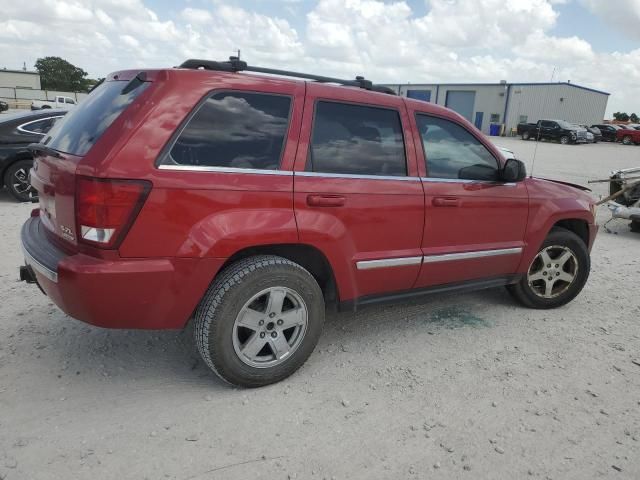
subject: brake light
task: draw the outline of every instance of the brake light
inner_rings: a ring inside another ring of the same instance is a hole
[[[106,179],[86,177],[78,177],[76,188],[76,213],[77,229],[81,241],[104,248],[116,248],[137,216],[151,188],[151,183],[147,181],[111,179]]]

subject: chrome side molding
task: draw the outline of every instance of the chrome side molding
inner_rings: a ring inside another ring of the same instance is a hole
[[[422,256],[406,257],[372,260],[365,260],[356,262],[356,266],[358,270],[364,270],[404,266],[417,265],[424,263],[435,263],[451,261],[490,257],[508,255],[518,255],[522,253],[523,247],[514,247],[514,248],[487,250]]]

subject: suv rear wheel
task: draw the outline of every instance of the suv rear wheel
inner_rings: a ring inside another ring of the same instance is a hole
[[[231,384],[248,387],[257,387],[277,382],[294,373],[306,360],[313,351],[321,333],[324,320],[324,302],[322,292],[314,277],[301,266],[282,257],[262,255],[241,260],[225,268],[212,284],[198,307],[195,317],[195,339],[200,353],[205,362],[217,375]]]
[[[570,143],[570,139],[569,137],[565,135],[560,138],[560,143],[564,145],[568,144]]]
[[[590,269],[590,257],[586,246],[580,237],[568,230],[561,228],[554,228],[550,233],[532,262],[525,276],[518,283],[507,287],[513,296],[524,305],[531,308],[546,309],[559,307],[568,303],[578,295],[586,283]]]

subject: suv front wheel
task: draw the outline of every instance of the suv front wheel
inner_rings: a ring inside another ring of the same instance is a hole
[[[524,305],[531,308],[544,309],[556,308],[568,303],[578,295],[584,286],[588,278],[590,270],[590,257],[586,246],[582,239],[572,232],[563,228],[556,227],[552,230],[531,263],[526,274],[517,284],[511,285],[507,288],[513,296]]]
[[[247,387],[259,387],[280,381],[295,372],[306,360],[314,349],[322,330],[325,309],[322,291],[313,276],[303,267],[282,257],[267,255],[260,255],[241,260],[225,268],[218,276],[205,295],[195,314],[195,339],[200,353],[206,364],[222,379],[232,384]]]

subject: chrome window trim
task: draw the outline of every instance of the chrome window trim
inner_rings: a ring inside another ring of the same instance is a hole
[[[460,260],[491,257],[496,256],[521,254],[523,250],[522,246],[513,248],[489,250],[484,250],[467,252],[433,255],[423,256],[423,263],[435,263]]]
[[[492,184],[498,186],[508,186],[510,187],[517,186],[517,183],[507,183],[498,181],[484,180],[460,179],[439,178],[431,177],[420,177],[420,180],[427,183],[457,183],[470,184],[475,183],[488,184]]]
[[[24,128],[24,127],[34,123],[46,120],[57,118],[61,118],[65,115],[51,115],[53,116],[45,117],[41,118],[27,122],[18,126],[17,130],[23,133],[39,135],[45,135],[49,132],[44,133],[40,132],[35,132]]]
[[[404,266],[417,265],[421,264],[423,257],[421,256],[417,256],[413,257],[405,257],[386,259],[370,260],[358,261],[356,264],[358,270],[367,270],[381,268]]]
[[[57,271],[54,271],[45,266],[34,258],[27,250],[22,244],[22,249],[25,259],[25,263],[30,266],[34,268],[43,275],[50,280],[56,284],[58,280],[58,276]]]
[[[372,175],[345,174],[335,173],[311,172],[301,171],[294,172],[296,176],[309,177],[343,178],[350,179],[360,179],[383,180],[417,181],[419,181],[420,177],[406,176],[394,176]]]
[[[186,171],[203,172],[232,173],[272,175],[278,175],[289,176],[294,175],[292,171],[261,169],[242,168],[232,167],[199,166],[183,165],[170,165],[162,164],[157,167],[160,170]]]

